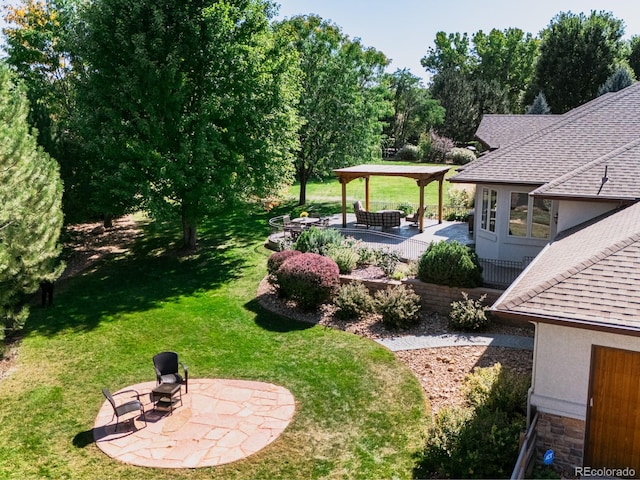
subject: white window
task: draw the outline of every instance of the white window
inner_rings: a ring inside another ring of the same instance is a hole
[[[510,199],[509,235],[516,237],[524,237],[542,239],[549,239],[550,233],[552,202],[551,200],[530,197],[527,192],[511,192]]]
[[[496,207],[497,205],[497,192],[498,191],[486,188],[482,188],[482,200],[481,223],[480,228],[488,231],[495,232]]]

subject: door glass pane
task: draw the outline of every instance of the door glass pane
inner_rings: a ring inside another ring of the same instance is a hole
[[[488,226],[488,221],[489,199],[489,193],[488,189],[483,189],[482,205],[482,209],[481,228],[486,230]]]
[[[511,196],[509,225],[509,236],[526,237],[527,233],[528,211],[528,193],[511,192]]]
[[[537,238],[548,239],[550,235],[550,231],[551,209],[552,201],[546,199],[534,198],[533,203],[532,227],[531,234],[533,238]]]
[[[497,191],[491,189],[490,194],[490,212],[489,229],[491,232],[495,232],[496,213],[497,201]]]

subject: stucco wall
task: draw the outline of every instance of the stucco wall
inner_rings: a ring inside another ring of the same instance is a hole
[[[558,232],[565,230],[618,207],[617,203],[606,202],[568,201],[560,201],[558,209]]]
[[[589,381],[592,345],[606,346],[640,352],[640,338],[540,323],[536,327],[534,359],[533,392],[530,403],[540,411],[585,421]]]

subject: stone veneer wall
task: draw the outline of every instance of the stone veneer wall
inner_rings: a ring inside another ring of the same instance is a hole
[[[484,301],[485,305],[492,305],[504,291],[486,288],[457,288],[426,283],[414,278],[400,281],[390,280],[373,280],[361,279],[346,275],[340,277],[342,283],[348,283],[352,281],[361,281],[369,290],[373,294],[377,291],[396,285],[405,285],[413,289],[415,293],[421,296],[422,302],[422,306],[425,310],[434,311],[444,315],[448,315],[451,303],[463,299],[462,292],[467,292],[470,298],[477,299],[483,295],[487,295]]]
[[[554,451],[554,459],[552,468],[573,478],[575,474],[575,467],[583,467],[583,456],[585,432],[585,421],[542,412],[538,412],[539,416],[537,425],[536,460],[540,465],[545,452],[550,449]]]

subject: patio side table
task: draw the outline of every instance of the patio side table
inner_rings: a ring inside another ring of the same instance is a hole
[[[162,383],[154,388],[151,392],[151,401],[154,402],[154,410],[173,412],[174,405],[179,401],[182,406],[181,385],[176,383]]]

